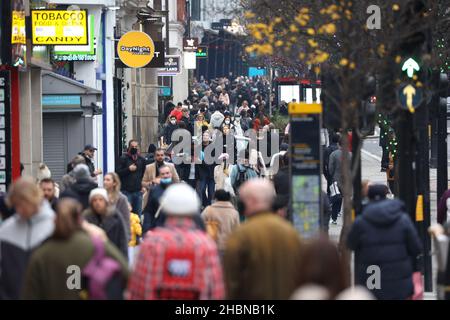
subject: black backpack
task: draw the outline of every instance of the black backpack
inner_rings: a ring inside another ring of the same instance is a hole
[[[248,167],[243,166],[243,168],[245,169],[241,170],[241,166],[238,166],[238,175],[233,185],[233,188],[236,194],[237,194],[240,187],[244,182],[248,180],[248,176],[247,173]]]

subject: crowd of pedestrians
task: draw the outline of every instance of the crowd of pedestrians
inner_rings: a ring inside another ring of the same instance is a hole
[[[355,221],[346,240],[347,247],[355,252],[357,290],[350,290],[350,283],[340,251],[326,236],[329,222],[335,223],[341,212],[343,193],[341,169],[344,152],[339,134],[332,132],[324,146],[323,173],[328,183],[319,223],[323,234],[314,240],[304,240],[291,223],[290,198],[289,149],[287,135],[276,132],[268,114],[271,99],[265,79],[240,77],[232,81],[223,77],[209,83],[203,80],[195,83],[188,101],[166,105],[165,121],[158,144],[149,146],[147,154],[142,153],[137,140],[130,140],[126,151],[119,159],[115,172],[103,173],[95,168],[92,161],[95,148],[89,145],[68,164],[67,173],[57,184],[48,173],[37,180],[26,177],[19,178],[0,200],[0,210],[3,220],[0,226],[0,299],[305,299],[375,299],[409,299],[415,293],[422,249],[417,233],[401,202],[387,198],[388,187],[367,183],[363,212]],[[269,156],[244,133],[249,129],[254,129],[259,142],[269,132],[273,139],[268,140],[276,147]],[[365,288],[369,275],[366,268],[377,264],[381,270],[381,288],[369,291]],[[189,132],[189,152],[178,154],[172,151],[182,142],[176,138],[177,129]],[[212,153],[214,161],[208,161],[207,154],[209,146],[228,134],[231,138],[223,140],[218,152]],[[286,111],[286,104],[275,108],[280,114]],[[289,127],[281,132],[289,134]]]

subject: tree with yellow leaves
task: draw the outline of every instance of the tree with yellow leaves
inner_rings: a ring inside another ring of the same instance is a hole
[[[424,30],[434,23],[448,30],[448,17],[443,17],[436,3],[445,1],[430,0],[431,5],[424,11],[408,15],[410,20],[405,23],[399,24],[398,16],[409,9],[410,0],[387,1],[361,0],[281,0],[277,1],[257,0],[241,0],[241,5],[245,13],[243,18],[249,34],[247,52],[297,66],[297,74],[306,78],[318,79],[323,71],[332,73],[340,80],[336,85],[340,93],[339,107],[341,111],[341,129],[343,141],[343,150],[349,150],[348,130],[352,131],[361,142],[362,134],[359,129],[359,123],[362,101],[364,94],[364,81],[369,75],[378,78],[377,109],[392,112],[400,109],[397,100],[392,93],[397,84],[397,79],[388,79],[384,76],[393,74],[392,70],[399,67],[405,57],[399,56],[399,43],[419,30]],[[344,158],[342,162],[344,194],[344,225],[341,233],[340,246],[341,252],[350,270],[350,256],[345,246],[345,241],[352,222],[352,181],[358,170],[361,143],[353,151],[354,156],[353,167],[348,166],[348,152],[344,152]],[[378,5],[381,13],[381,30],[371,30],[368,26],[367,8],[372,5]],[[440,64],[439,57],[425,54],[421,59],[425,67],[431,67]],[[414,82],[418,86],[427,86],[418,79]],[[322,94],[327,95],[327,88],[322,86]]]

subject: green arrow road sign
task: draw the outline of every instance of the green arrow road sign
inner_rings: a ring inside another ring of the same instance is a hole
[[[419,65],[414,59],[410,58],[407,60],[406,60],[402,67],[402,71],[407,71],[407,74],[409,78],[412,78],[414,74],[414,71],[418,71],[420,70],[420,66]]]

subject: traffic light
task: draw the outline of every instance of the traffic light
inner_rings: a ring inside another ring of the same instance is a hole
[[[430,112],[434,115],[438,116],[444,114],[446,115],[447,111],[447,100],[449,84],[449,80],[447,74],[437,71],[433,71],[431,76],[431,80],[432,92],[431,100],[429,106]]]
[[[320,100],[322,101],[323,109],[323,119],[325,127],[332,130],[340,129],[342,126],[342,114],[341,110],[342,106],[342,100],[340,88],[340,80],[336,74],[337,73],[325,72],[322,74],[321,81],[322,87]]]
[[[428,7],[426,1],[420,0],[410,0],[401,5],[395,15],[395,23],[396,31],[400,39],[397,43],[397,53],[403,58],[415,58],[420,60],[422,55],[425,53],[430,53],[432,45],[431,41],[431,31],[425,22],[428,18]]]
[[[394,30],[396,39],[392,41],[392,48],[379,71],[378,82],[377,104],[379,109],[389,114],[395,111],[399,105],[398,97],[401,92],[406,86],[410,85],[417,89],[425,82],[426,58],[430,53],[432,48],[431,33],[428,11],[428,7],[426,1],[418,0],[411,0],[400,3],[399,10],[395,12],[394,19]]]

